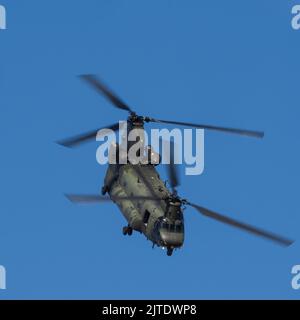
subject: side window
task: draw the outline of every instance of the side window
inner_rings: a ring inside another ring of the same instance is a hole
[[[146,225],[147,224],[150,217],[150,212],[147,210],[145,210],[144,217],[143,216],[143,221]]]

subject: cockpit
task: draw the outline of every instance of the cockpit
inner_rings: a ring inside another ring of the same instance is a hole
[[[178,220],[172,221],[168,219],[164,218],[163,218],[159,220],[158,220],[155,227],[157,234],[159,237],[158,241],[161,243],[161,246],[176,248],[177,247],[181,247],[183,243],[184,239],[184,227],[183,220]]]

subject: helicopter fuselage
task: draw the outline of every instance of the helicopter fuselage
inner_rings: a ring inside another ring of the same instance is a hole
[[[138,164],[134,165],[130,164],[121,165],[115,164],[110,164],[104,182],[105,189],[109,194],[111,198],[117,205],[127,221],[129,227],[144,234],[153,244],[170,249],[178,248],[182,246],[184,241],[184,221],[182,212],[181,203],[173,200],[170,192],[160,177],[154,166],[150,164]],[[138,199],[138,197],[150,197],[157,198],[157,200],[150,200]],[[133,199],[119,199],[127,197],[128,198],[133,197]]]

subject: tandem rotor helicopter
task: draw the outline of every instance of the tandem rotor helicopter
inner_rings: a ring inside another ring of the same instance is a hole
[[[67,199],[75,203],[95,203],[112,202],[117,205],[127,221],[128,225],[123,228],[123,235],[132,235],[133,231],[137,231],[141,233],[156,246],[167,249],[167,255],[171,257],[173,250],[182,247],[184,240],[184,209],[189,206],[195,209],[202,215],[253,234],[273,241],[280,245],[287,246],[291,245],[293,241],[281,236],[263,230],[223,215],[193,203],[186,199],[179,196],[177,189],[179,183],[177,170],[174,161],[174,155],[171,150],[171,160],[168,166],[168,180],[171,190],[166,187],[166,183],[162,181],[155,167],[160,163],[160,154],[155,158],[155,152],[151,146],[145,146],[146,155],[158,160],[153,162],[133,164],[128,161],[124,164],[119,162],[113,164],[109,164],[101,191],[102,195],[74,194],[66,194]],[[145,123],[153,123],[168,124],[219,131],[258,138],[262,138],[265,133],[254,131],[182,122],[156,119],[146,116],[141,116],[136,113],[94,75],[82,75],[81,78],[108,99],[115,107],[128,112],[127,125],[127,135],[134,129],[143,129]],[[66,147],[75,147],[95,139],[101,128],[56,142]],[[119,122],[104,128],[119,131]],[[122,144],[114,144],[118,155],[123,147]],[[125,147],[130,149],[130,143]]]

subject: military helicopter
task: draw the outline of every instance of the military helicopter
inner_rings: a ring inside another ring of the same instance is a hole
[[[171,191],[161,179],[155,167],[160,163],[160,154],[155,158],[155,151],[149,146],[145,146],[147,156],[158,161],[134,164],[129,162],[122,164],[118,162],[114,164],[109,164],[101,191],[102,195],[76,194],[66,194],[67,199],[75,203],[100,203],[112,201],[118,206],[128,223],[123,229],[123,234],[131,236],[134,230],[143,234],[156,246],[166,249],[168,257],[172,255],[174,249],[182,247],[184,240],[184,211],[188,205],[195,209],[202,215],[253,234],[273,241],[280,245],[287,246],[291,245],[293,241],[284,237],[263,230],[252,226],[193,203],[186,199],[179,196],[177,189],[179,182],[177,167],[174,163],[174,152],[171,150],[170,163],[167,167],[168,179]],[[116,107],[129,113],[127,120],[127,135],[135,128],[143,129],[145,123],[153,123],[168,124],[212,130],[258,138],[262,138],[265,133],[256,131],[222,127],[184,122],[156,119],[146,116],[140,116],[134,111],[114,93],[95,75],[81,75],[81,79],[98,91]],[[101,128],[58,141],[56,142],[66,147],[75,147],[95,139]],[[119,131],[119,122],[105,127],[114,131]],[[122,148],[122,144],[113,146],[118,154]]]

